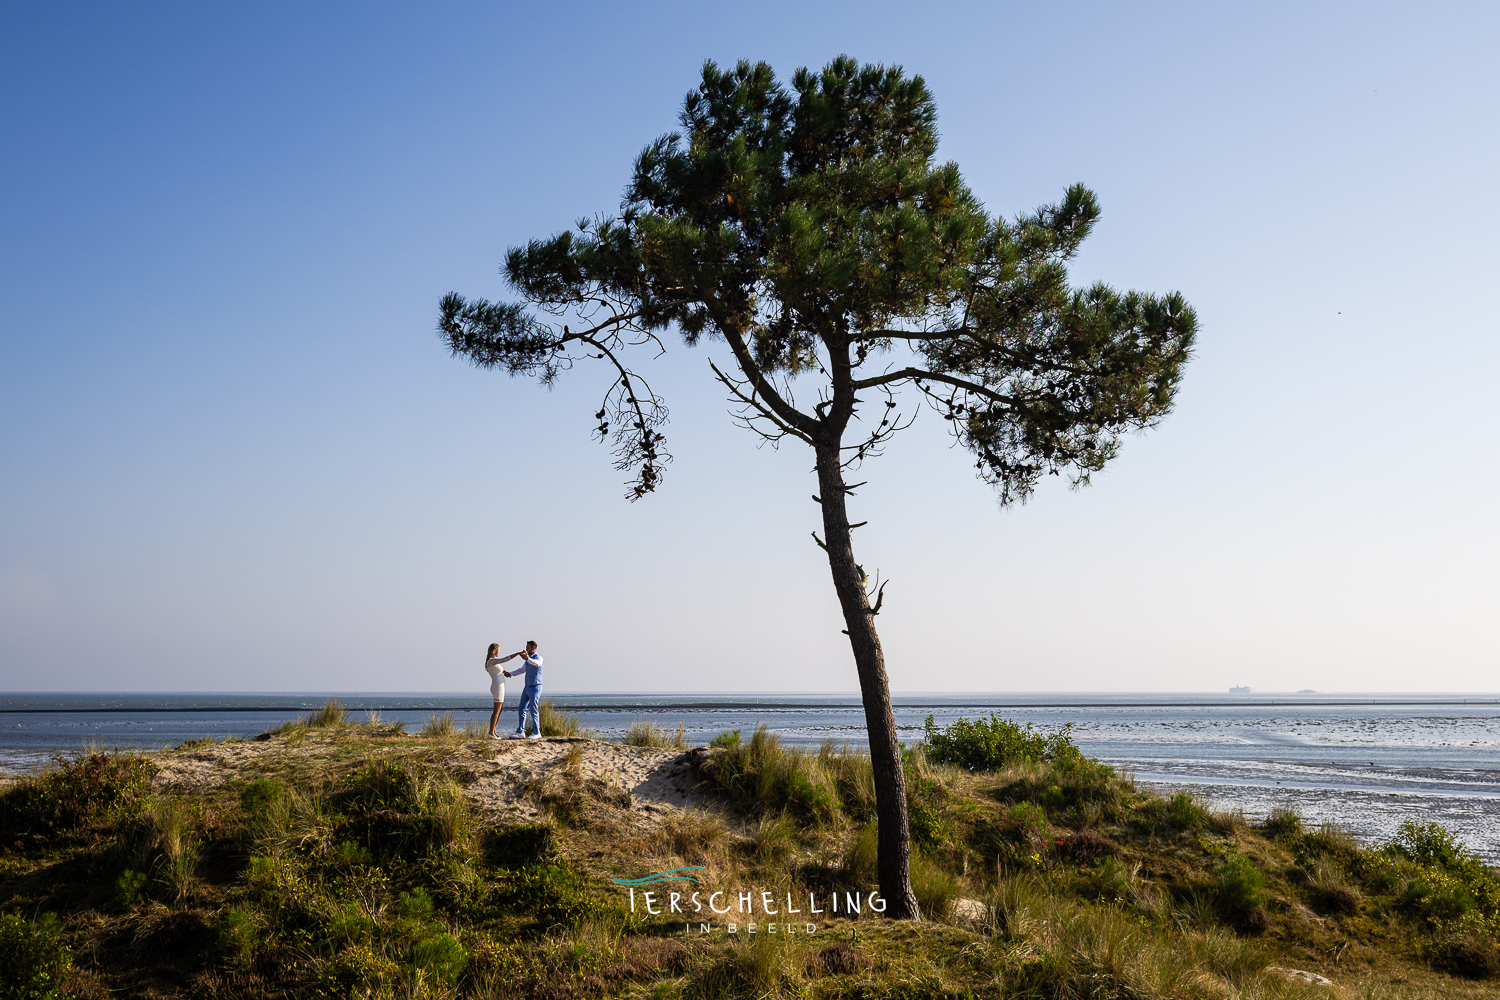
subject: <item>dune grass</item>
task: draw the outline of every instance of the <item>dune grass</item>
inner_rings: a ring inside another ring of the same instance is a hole
[[[440,713],[430,713],[422,728],[421,733],[422,737],[448,738],[455,734],[454,716],[450,710]]]
[[[541,701],[538,714],[538,722],[542,735],[546,737],[591,737],[593,733],[584,727],[579,716],[557,708],[551,698]]]
[[[348,725],[347,711],[341,703],[335,699],[330,699],[324,705],[305,716],[297,716],[269,730],[269,734],[286,738],[299,738],[314,730],[340,729]],[[372,717],[374,713],[367,713],[367,718]]]
[[[343,705],[336,700],[329,700],[318,710],[310,714],[307,721],[309,728],[315,728],[337,727],[345,724],[347,714]]]
[[[625,745],[653,748],[667,748],[686,749],[685,728],[679,724],[675,731],[659,727],[649,720],[637,720],[632,723],[624,741]]]

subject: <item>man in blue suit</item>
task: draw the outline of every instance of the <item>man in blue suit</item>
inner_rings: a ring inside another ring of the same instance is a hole
[[[522,657],[525,665],[521,670],[504,672],[506,677],[511,677],[524,671],[525,679],[518,706],[518,729],[513,733],[511,738],[527,738],[528,721],[534,730],[528,738],[541,738],[539,718],[539,703],[542,679],[542,658],[537,651],[538,647],[536,641],[528,641],[524,652],[514,654]]]

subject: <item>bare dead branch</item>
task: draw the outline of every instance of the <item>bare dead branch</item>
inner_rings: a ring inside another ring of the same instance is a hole
[[[753,412],[748,414],[743,411],[733,415],[738,423],[774,445],[786,436],[793,436],[811,445],[813,440],[798,429],[782,420],[779,415],[760,401],[752,387],[748,395],[742,387],[751,384],[746,380],[735,379],[724,372],[710,359],[710,366],[718,380],[728,389],[732,396],[748,410]],[[757,425],[756,420],[763,420],[778,429],[774,432],[769,432]]]

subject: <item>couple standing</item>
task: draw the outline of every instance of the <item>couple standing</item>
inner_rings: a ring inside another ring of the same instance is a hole
[[[500,644],[491,642],[486,653],[485,668],[491,678],[491,690],[494,706],[488,729],[488,739],[498,739],[496,728],[504,701],[504,685],[502,677],[509,678],[523,671],[519,668],[514,671],[503,671],[500,665],[517,657],[523,658],[525,679],[518,707],[518,727],[510,738],[525,738],[528,725],[534,730],[529,738],[540,738],[539,704],[542,676],[542,661],[536,641],[528,641],[524,651],[516,652],[502,658],[498,656]]]

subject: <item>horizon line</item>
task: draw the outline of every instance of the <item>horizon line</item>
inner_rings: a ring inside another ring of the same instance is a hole
[[[1160,690],[1052,690],[1024,691],[1008,690],[914,690],[890,691],[891,697],[994,697],[1031,698],[1051,696],[1074,697],[1216,697],[1242,699],[1313,697],[1323,698],[1374,697],[1471,697],[1500,698],[1500,691],[1456,690],[1287,690]],[[0,698],[23,696],[77,697],[82,696],[145,696],[149,695],[188,696],[406,696],[480,697],[488,693],[478,687],[455,689],[217,689],[45,690],[0,690]],[[757,691],[669,689],[653,690],[565,689],[548,691],[551,696],[640,698],[693,696],[746,699],[832,697],[863,698],[858,690]]]

